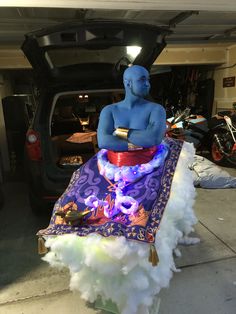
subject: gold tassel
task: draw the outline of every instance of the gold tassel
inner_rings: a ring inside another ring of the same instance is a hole
[[[152,263],[152,266],[157,266],[159,262],[159,260],[157,252],[154,244],[151,244],[150,247],[149,258],[149,262]]]
[[[48,251],[48,250],[45,245],[45,241],[42,236],[39,236],[38,239],[38,254],[42,255],[47,253]]]

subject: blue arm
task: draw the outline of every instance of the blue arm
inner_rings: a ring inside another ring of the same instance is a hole
[[[99,121],[97,133],[98,144],[99,148],[103,148],[115,151],[127,151],[128,149],[128,144],[126,140],[124,140],[112,135],[115,129],[114,126],[114,121],[112,112],[111,107],[113,105],[108,105],[110,106],[107,106],[101,111]]]
[[[132,143],[138,146],[146,147],[150,147],[155,145],[159,145],[163,139],[166,131],[166,113],[164,109],[161,105],[156,105],[155,103],[155,106],[150,115],[149,119],[149,123],[147,128],[143,130],[132,130],[132,128],[129,132],[128,140]]]

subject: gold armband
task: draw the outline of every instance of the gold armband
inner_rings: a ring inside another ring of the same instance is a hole
[[[129,142],[128,143],[128,151],[141,150],[143,149],[143,147],[135,145]]]
[[[116,136],[125,140],[128,140],[128,135],[129,129],[127,128],[119,127],[117,128],[116,128],[115,132]]]

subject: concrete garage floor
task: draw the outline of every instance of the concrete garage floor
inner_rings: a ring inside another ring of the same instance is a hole
[[[161,291],[161,297],[160,314],[235,314],[236,306],[236,189],[212,190],[197,189],[197,196],[195,208],[199,221],[196,227],[195,235],[201,238],[201,243],[195,246],[181,247],[182,257],[176,259],[176,264],[183,271],[175,273],[169,288]],[[41,261],[37,251],[37,242],[35,234],[38,229],[45,227],[48,223],[50,217],[34,217],[30,210],[27,195],[27,188],[24,182],[6,182],[4,189],[6,200],[4,208],[0,212],[0,219],[1,223],[0,234],[0,314],[36,314],[45,313],[50,314],[54,313],[63,314],[105,314],[104,311],[95,310],[93,306],[83,301],[78,294],[74,294],[68,290],[69,277],[67,271],[58,271],[49,267],[46,263]],[[236,176],[236,169],[227,169],[232,175]]]

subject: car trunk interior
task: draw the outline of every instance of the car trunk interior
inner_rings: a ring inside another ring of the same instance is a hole
[[[123,96],[123,90],[95,90],[89,91],[68,92],[55,96],[50,115],[50,137],[53,148],[53,159],[58,167],[64,169],[72,169],[81,165],[94,155],[97,151],[97,129],[100,112],[104,106],[121,100]]]

